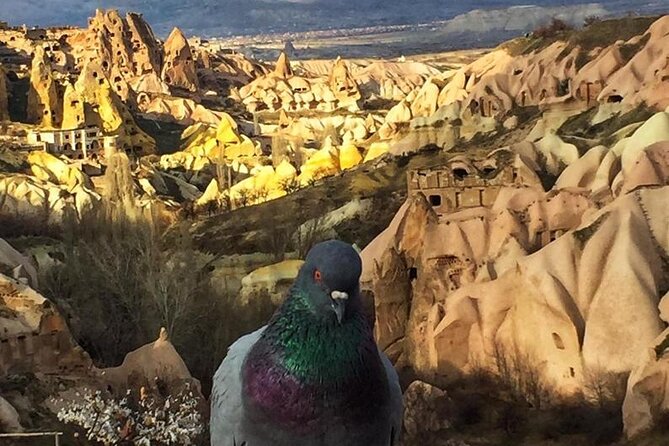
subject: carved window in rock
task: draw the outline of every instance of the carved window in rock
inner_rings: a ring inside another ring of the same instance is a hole
[[[435,262],[438,269],[444,272],[448,282],[449,291],[453,291],[461,287],[462,281],[462,276],[465,266],[464,262],[458,257],[450,255],[447,255],[436,258]]]
[[[453,178],[458,181],[464,181],[464,180],[469,174],[469,173],[465,168],[459,167],[455,167],[457,168],[453,168],[452,172],[453,174]]]
[[[430,204],[434,207],[440,207],[442,204],[442,199],[441,195],[437,194],[433,194],[429,195],[429,200]]]
[[[552,338],[555,346],[558,350],[564,350],[565,348],[564,342],[558,333],[553,332],[552,334]]]
[[[16,337],[17,351],[17,356],[19,359],[23,358],[27,355],[26,344],[26,336],[24,335],[20,335]]]

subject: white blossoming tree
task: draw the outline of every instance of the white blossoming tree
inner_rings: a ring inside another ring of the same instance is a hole
[[[198,401],[188,385],[184,390],[175,396],[169,396],[165,398],[150,396],[142,389],[136,398],[130,390],[121,400],[105,397],[101,391],[85,390],[80,396],[81,400],[67,403],[57,414],[58,419],[63,422],[74,425],[83,430],[85,437],[90,441],[94,441],[106,446],[117,445],[157,446],[164,445],[192,445],[204,430],[202,417],[198,410]]]

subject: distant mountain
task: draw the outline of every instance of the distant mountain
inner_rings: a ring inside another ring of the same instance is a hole
[[[5,0],[0,11],[0,19],[16,24],[48,26],[61,25],[84,25],[96,8],[115,8],[143,12],[158,34],[165,37],[173,26],[179,26],[186,34],[213,37],[223,36],[294,32],[321,29],[331,29],[387,25],[424,23],[439,20],[446,20],[477,10],[503,10],[512,6],[532,5],[544,8],[559,7],[571,7],[584,3],[577,0],[473,0],[466,2],[457,2],[453,0],[401,0],[397,1],[377,0],[48,0],[24,0],[11,2]],[[668,12],[669,6],[666,0],[639,1],[635,0],[607,0],[594,7],[611,14]],[[507,10],[506,14],[496,14],[494,22],[514,19],[518,10]],[[479,28],[487,23],[479,21],[474,23]]]

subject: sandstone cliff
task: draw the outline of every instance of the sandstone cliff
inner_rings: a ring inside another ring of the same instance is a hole
[[[32,62],[32,66],[30,74],[30,89],[28,93],[28,107],[27,112],[28,118],[31,122],[40,124],[42,126],[52,128],[59,128],[62,121],[62,103],[57,81],[53,78],[51,65],[42,47],[36,47]]]
[[[114,90],[99,64],[92,62],[85,65],[74,87],[75,92],[70,88],[64,112],[68,122],[84,122],[88,125],[95,125],[99,127],[107,134],[119,134],[118,148],[133,151],[139,154],[149,154],[155,152],[155,141],[138,127],[131,112]],[[84,112],[82,117],[82,107]]]
[[[583,391],[594,374],[628,373],[646,362],[646,352],[663,330],[657,306],[669,278],[665,267],[667,246],[666,184],[669,180],[666,142],[659,142],[617,162],[615,152],[595,147],[564,170],[554,191],[545,193],[540,189],[502,187],[491,207],[444,211],[418,194],[407,201],[388,228],[363,251],[363,286],[376,296],[376,334],[381,346],[402,366],[409,366],[426,380],[450,379],[482,366],[497,370],[501,356],[523,353],[523,360],[535,368],[549,388],[562,395]],[[466,167],[451,166],[465,172]]]
[[[194,92],[198,90],[199,85],[194,58],[187,40],[179,28],[174,28],[165,42],[164,47],[164,65],[162,71],[161,77],[167,84],[186,89]]]

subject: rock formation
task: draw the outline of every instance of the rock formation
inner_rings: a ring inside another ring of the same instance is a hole
[[[35,48],[30,75],[30,89],[28,95],[28,107],[27,112],[29,120],[42,126],[52,128],[59,128],[62,121],[62,104],[57,82],[53,77],[52,72],[51,65],[45,53],[43,48],[39,46]]]
[[[631,372],[628,382],[626,396],[622,408],[625,434],[629,437],[635,437],[661,424],[667,409],[669,396],[666,385],[669,366],[666,349],[669,336],[669,330],[665,329],[643,349],[639,352],[640,362]],[[662,321],[666,323],[668,318],[667,307],[669,294],[665,294],[659,302],[658,307]]]
[[[94,17],[89,20],[89,27],[86,33],[86,44],[82,48],[89,53],[80,59],[80,67],[95,60],[99,63],[107,76],[111,76],[114,68],[122,78],[128,81],[133,77],[151,73],[156,73],[160,71],[162,55],[161,49],[150,27],[139,14],[128,13],[124,19],[116,10],[103,10],[97,9]]]
[[[199,83],[196,71],[194,58],[187,40],[179,28],[174,28],[165,42],[164,47],[164,65],[162,71],[161,77],[167,84],[195,92],[199,87]]]
[[[9,111],[9,101],[8,80],[6,76],[4,68],[0,64],[0,122],[10,120]]]
[[[0,428],[4,432],[21,432],[24,430],[20,423],[20,419],[19,415],[14,407],[6,400],[0,396]]]
[[[159,73],[162,62],[162,52],[157,40],[150,26],[143,18],[141,14],[131,13],[126,14],[126,22],[130,31],[132,46],[132,57],[134,72],[138,76],[155,73]]]
[[[194,384],[194,392],[201,397],[199,389],[199,382],[193,378],[184,362],[170,341],[166,330],[161,328],[158,338],[153,342],[143,346],[127,354],[120,366],[116,367],[103,369],[102,379],[118,392],[122,393],[127,389],[138,389],[143,386],[154,388],[157,379],[169,387],[170,394],[178,392],[186,384]]]
[[[92,364],[87,354],[74,342],[62,317],[50,302],[25,284],[0,274],[0,308],[2,312],[0,319],[0,354],[3,359],[0,363],[0,375],[11,373],[86,373]]]
[[[28,285],[34,289],[38,289],[38,280],[37,271],[32,261],[17,251],[3,239],[0,239],[0,268],[8,269],[12,271],[12,278],[21,281],[25,281]]]
[[[404,444],[411,445],[426,444],[435,444],[449,434],[447,430],[451,427],[451,423],[447,418],[449,410],[449,399],[446,393],[438,388],[421,381],[415,381],[404,391],[404,425],[405,433],[402,440]]]
[[[286,53],[282,51],[277,61],[274,69],[273,74],[276,78],[282,79],[286,79],[292,76],[293,74],[288,57]]]
[[[518,350],[554,392],[567,395],[581,391],[594,373],[627,373],[646,361],[646,353],[664,326],[657,314],[658,293],[669,278],[661,267],[668,248],[666,237],[668,220],[664,200],[668,183],[667,143],[657,143],[620,161],[614,153],[595,147],[565,169],[554,190],[546,194],[536,182],[534,188],[503,186],[490,202],[482,195],[472,203],[467,197],[467,186],[480,187],[471,172],[487,170],[485,163],[469,164],[454,159],[450,165],[451,176],[462,185],[456,188],[458,196],[450,199],[448,170],[416,172],[415,194],[405,203],[387,230],[363,250],[363,287],[376,295],[376,333],[380,345],[401,365],[407,365],[425,379],[451,379],[482,364],[494,370],[501,355],[513,356]],[[645,395],[642,385],[630,401]],[[644,404],[630,402],[630,414]],[[537,165],[525,156],[516,155],[517,159]],[[604,197],[602,210],[594,200]],[[487,207],[459,208],[459,204]]]
[[[149,116],[162,121],[171,122],[176,122],[185,125],[192,125],[198,123],[203,123],[212,125],[216,125],[222,118],[224,112],[212,111],[188,98],[167,97],[160,95],[151,100],[146,96],[139,95],[139,107],[141,111]],[[146,101],[143,101],[142,97],[146,97]]]
[[[241,305],[252,305],[254,299],[269,296],[273,304],[277,306],[281,304],[289,288],[292,284],[303,262],[302,260],[287,260],[257,269],[242,278],[242,287],[239,294]]]
[[[0,175],[0,212],[7,215],[19,215],[29,221],[54,223],[60,223],[66,215],[79,216],[99,202],[101,196],[93,190],[89,178],[78,169],[43,151],[37,151],[29,154],[27,162],[34,177],[22,174]]]
[[[463,68],[433,74],[430,80],[418,90],[405,94],[398,105],[389,112],[385,123],[379,131],[381,138],[390,139],[397,135],[397,126],[402,123],[425,124],[425,118],[438,123],[440,115],[449,113],[454,106],[459,108],[457,117],[481,132],[484,121],[493,119],[488,125],[490,129],[494,128],[494,120],[507,116],[519,107],[537,106],[559,110],[568,115],[598,104],[618,105],[618,110],[644,103],[661,110],[669,105],[667,82],[666,43],[669,38],[669,17],[664,16],[652,24],[646,32],[624,41],[611,41],[591,49],[566,41],[559,40],[533,51],[517,54],[502,46]],[[588,38],[599,39],[603,37],[594,34]],[[588,37],[589,30],[578,31]],[[612,21],[608,26],[614,27],[616,22]]]
[[[329,77],[328,82],[330,89],[334,94],[336,98],[343,107],[348,107],[348,106],[361,98],[356,81],[349,72],[346,62],[342,58],[337,58]]]
[[[301,69],[302,76],[293,75],[286,57],[282,55],[277,62],[275,71],[259,78],[239,89],[239,98],[249,111],[276,110],[296,111],[309,110],[332,111],[339,108],[355,111],[359,109],[359,101],[368,99],[372,100],[379,96],[388,99],[401,100],[416,87],[422,85],[428,76],[439,74],[438,70],[423,64],[377,62],[363,68],[357,66],[354,71],[351,65],[340,59],[333,63],[303,62]]]
[[[131,112],[114,90],[109,81],[105,76],[102,67],[96,63],[92,62],[85,65],[74,87],[76,93],[70,89],[68,97],[69,101],[65,102],[64,114],[68,117],[68,122],[84,122],[88,125],[96,125],[106,134],[119,134],[118,148],[133,151],[139,154],[147,154],[155,152],[155,141],[138,127]],[[79,119],[82,106],[84,111],[83,121]]]
[[[68,82],[65,87],[63,98],[63,116],[62,129],[76,129],[84,127],[87,123],[86,104],[83,97],[76,89],[74,84]]]
[[[623,101],[633,103],[645,102],[649,105],[664,109],[669,106],[669,93],[667,87],[667,82],[669,71],[667,42],[669,42],[669,16],[664,16],[651,25],[646,33],[634,39],[635,42],[641,43],[645,42],[640,49],[629,61],[626,65],[611,75],[598,98],[601,101]]]

